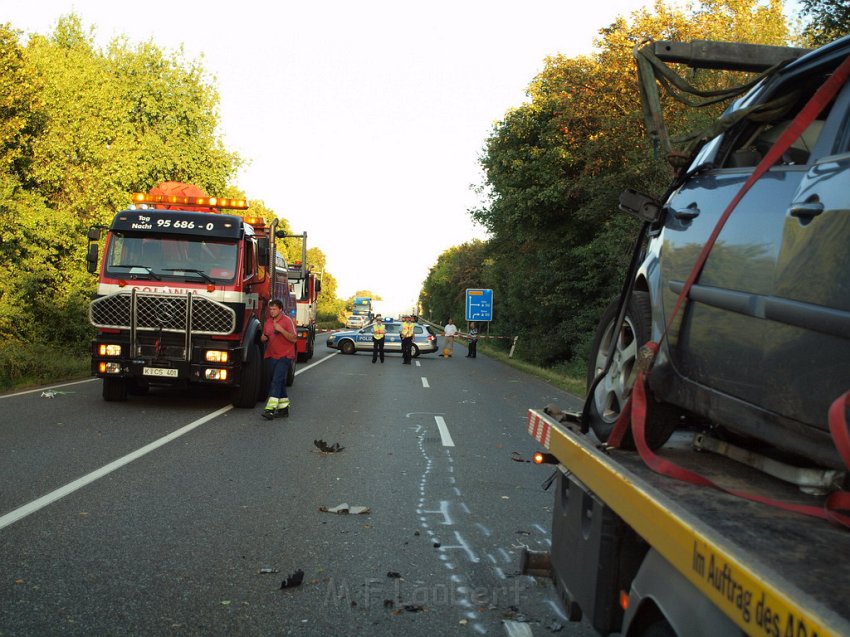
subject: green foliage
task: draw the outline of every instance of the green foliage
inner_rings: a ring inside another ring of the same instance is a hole
[[[469,288],[491,288],[488,282],[487,245],[483,242],[477,240],[457,247],[451,248],[440,255],[436,263],[431,269],[423,285],[419,300],[423,316],[441,325],[445,324],[448,318],[452,318],[459,325],[465,316],[465,290]]]
[[[92,332],[86,315],[94,280],[85,270],[85,231],[90,224],[108,222],[115,210],[128,203],[129,194],[170,178],[192,181],[213,192],[222,192],[239,165],[239,157],[224,150],[216,134],[218,98],[199,66],[185,61],[180,54],[167,54],[149,42],[134,48],[117,39],[106,52],[99,52],[75,15],[62,18],[51,36],[32,36],[24,47],[18,43],[19,34],[8,25],[0,27],[0,162],[0,337],[7,342],[59,348],[76,353],[86,352]]]
[[[27,385],[48,383],[60,380],[84,377],[90,372],[90,356],[40,343],[29,344],[18,341],[0,342],[0,392]]]
[[[809,46],[819,46],[850,33],[850,2],[846,0],[801,0],[802,14],[807,21],[803,34]]]

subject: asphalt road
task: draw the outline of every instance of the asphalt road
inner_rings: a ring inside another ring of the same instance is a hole
[[[155,390],[122,403],[105,403],[97,379],[0,397],[0,635],[591,635],[588,626],[566,622],[549,581],[518,574],[520,550],[548,550],[553,495],[541,488],[551,469],[513,459],[529,459],[537,447],[525,431],[526,409],[552,403],[575,406],[577,400],[547,384],[483,356],[469,360],[459,345],[452,360],[424,354],[408,367],[393,353],[382,366],[363,353],[345,357],[320,345],[313,360],[298,366],[289,419],[262,420],[260,404],[254,410],[232,409],[225,396],[199,391]],[[367,513],[339,514],[325,511],[342,504],[369,508]],[[320,439],[343,450],[322,454],[313,442]],[[304,571],[300,585],[280,588],[297,571]]]

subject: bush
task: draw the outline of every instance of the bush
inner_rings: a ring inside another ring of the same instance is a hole
[[[0,390],[5,391],[23,386],[48,383],[71,378],[85,377],[90,372],[90,355],[58,349],[49,345],[39,344],[28,344],[17,341],[9,341],[0,345]]]

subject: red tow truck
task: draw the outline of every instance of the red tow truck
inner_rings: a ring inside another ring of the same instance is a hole
[[[100,275],[88,317],[97,330],[92,345],[92,373],[103,380],[103,398],[107,401],[126,401],[128,394],[144,394],[154,385],[197,385],[217,386],[230,391],[235,407],[250,408],[264,397],[262,326],[269,300],[276,297],[291,305],[286,263],[275,249],[276,218],[269,226],[261,217],[244,217],[231,211],[247,211],[248,203],[243,199],[210,197],[199,186],[178,182],[163,182],[146,193],[134,193],[130,207],[117,213],[108,228],[93,226],[88,233],[87,271]],[[102,263],[98,264],[99,241],[106,230]],[[294,381],[294,364],[287,383]]]

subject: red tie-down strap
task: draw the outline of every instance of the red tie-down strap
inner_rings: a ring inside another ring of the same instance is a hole
[[[833,492],[826,499],[822,507],[793,504],[722,487],[703,476],[683,468],[668,460],[657,456],[649,447],[645,439],[645,426],[647,411],[646,381],[652,365],[638,373],[632,391],[607,441],[610,446],[618,447],[630,424],[635,444],[643,461],[657,473],[699,485],[711,487],[747,499],[779,508],[833,521],[850,528],[850,492],[842,491]],[[848,57],[815,93],[760,162],[724,211],[698,257],[678,297],[664,332],[658,342],[650,342],[645,345],[654,355],[658,350],[683,303],[687,298],[691,287],[698,277],[719,234],[736,206],[753,185],[782,155],[826,106],[850,76],[850,57]],[[850,469],[850,436],[845,415],[850,403],[850,390],[831,404],[828,416],[831,436],[846,466]]]

